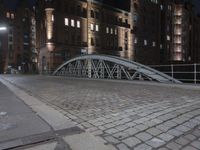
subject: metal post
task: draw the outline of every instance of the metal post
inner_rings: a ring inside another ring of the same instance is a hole
[[[87,65],[88,69],[88,78],[92,78],[92,60],[90,59],[88,59],[88,67]]]
[[[197,64],[194,64],[194,82],[196,85],[197,81]]]
[[[174,67],[172,63],[171,65],[171,75],[173,79],[174,77]]]

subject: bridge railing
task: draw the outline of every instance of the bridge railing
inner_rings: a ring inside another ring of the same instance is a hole
[[[59,76],[79,77],[84,78],[105,79],[116,79],[137,80],[144,80],[155,81],[165,83],[176,83],[180,84],[181,82],[163,73],[144,65],[140,64],[136,62],[132,61],[122,58],[114,56],[104,55],[83,55],[85,56],[81,56],[73,58],[64,63],[56,69],[52,75]]]
[[[189,83],[200,84],[200,64],[173,64],[169,65],[150,65],[150,67],[151,67],[170,76],[179,80],[185,83]]]

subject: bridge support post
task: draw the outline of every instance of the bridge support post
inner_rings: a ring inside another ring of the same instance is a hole
[[[88,59],[88,78],[92,78],[92,60],[90,59]]]

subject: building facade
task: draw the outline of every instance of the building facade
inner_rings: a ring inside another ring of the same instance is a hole
[[[160,48],[161,60],[161,64],[180,63],[197,63],[200,58],[196,55],[200,49],[200,48],[197,42],[199,34],[198,33],[200,26],[196,25],[198,24],[199,17],[195,14],[194,8],[191,1],[176,0],[172,0],[164,1],[166,0],[161,0],[161,39]]]
[[[69,1],[65,0],[57,0],[55,1],[38,1],[36,6],[38,15],[36,14],[38,36],[37,47],[40,53],[39,61],[40,59],[39,67],[41,71],[52,71],[61,64],[69,59],[78,55],[85,54],[105,54],[114,55],[122,57],[133,60],[134,54],[132,42],[131,23],[131,16],[129,12],[115,8],[97,1],[90,0],[86,1],[76,0]]]
[[[7,28],[7,30],[2,33],[0,33],[0,45],[1,61],[1,65],[0,72],[3,73],[7,72],[10,68],[12,68],[18,70],[22,72],[35,72],[37,69],[37,52],[35,48],[36,31],[35,30],[35,14],[33,9],[28,7],[27,3],[25,1],[21,1],[18,8],[15,9],[7,8],[3,2],[4,1],[0,1],[1,5],[0,24],[1,24]]]
[[[160,42],[160,1],[158,0],[131,0],[131,6],[130,10],[132,15],[133,21],[132,19],[133,29],[133,36],[134,40],[133,41],[135,52],[135,61],[145,64],[159,64],[160,60],[160,48],[159,50]]]

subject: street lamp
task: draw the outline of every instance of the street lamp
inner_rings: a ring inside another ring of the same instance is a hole
[[[8,28],[4,26],[0,26],[0,31],[6,31],[7,29]]]

